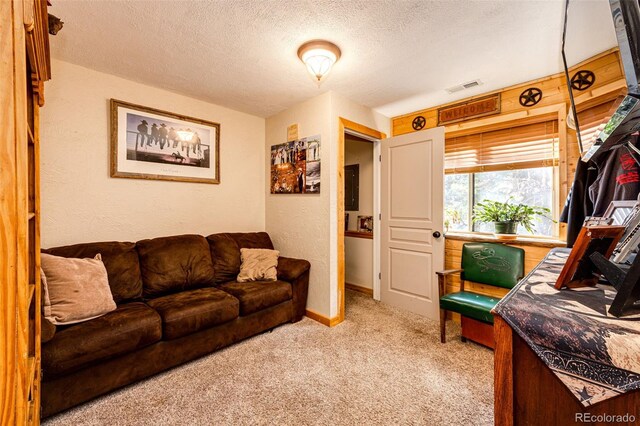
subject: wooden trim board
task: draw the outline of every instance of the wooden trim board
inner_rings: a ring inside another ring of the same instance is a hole
[[[495,341],[494,364],[494,424],[500,426],[513,426],[513,351],[512,330],[506,322],[500,317],[496,315],[494,318],[494,337]]]
[[[346,289],[354,291],[368,295],[369,297],[373,297],[373,289],[371,288],[364,287],[357,285],[345,282],[345,285]]]
[[[514,240],[499,240],[494,236],[490,234],[473,234],[469,233],[465,234],[459,233],[445,233],[445,239],[450,240],[470,242],[486,242],[501,243],[509,245],[515,245],[538,247],[549,248],[566,247],[566,242],[560,240],[527,238],[527,236],[519,236]]]
[[[311,319],[316,321],[324,325],[329,327],[333,327],[343,321],[339,317],[329,318],[321,314],[307,308],[305,315]]]
[[[350,237],[368,239],[373,239],[373,233],[371,232],[357,231],[345,231],[345,236]]]

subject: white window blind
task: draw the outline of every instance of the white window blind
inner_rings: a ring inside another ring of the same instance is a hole
[[[558,139],[558,125],[556,120],[541,122],[457,137],[445,138],[445,173],[471,173],[552,166],[557,165],[559,156]]]

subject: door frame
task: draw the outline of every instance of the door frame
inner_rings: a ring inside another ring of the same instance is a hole
[[[373,250],[373,283],[374,299],[379,300],[380,296],[380,282],[378,276],[380,260],[380,253],[379,249],[380,237],[379,231],[380,197],[380,161],[375,161],[381,153],[380,140],[388,137],[384,133],[338,116],[338,133],[337,166],[338,172],[337,187],[337,210],[338,232],[337,250],[338,258],[338,317],[336,325],[344,320],[345,312],[345,267],[344,232],[345,228],[344,191],[344,166],[345,132],[353,134],[374,142],[374,229]]]

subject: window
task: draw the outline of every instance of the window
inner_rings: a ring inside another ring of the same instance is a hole
[[[558,148],[557,121],[551,120],[457,137],[447,137],[445,144],[445,223],[450,231],[493,232],[493,225],[489,223],[471,223],[473,205],[484,200],[505,201],[510,198],[513,202],[549,208],[553,211],[554,199],[554,176],[558,160]],[[548,218],[537,218],[534,223],[535,235],[550,236],[554,235],[553,221]],[[518,234],[529,234],[521,225],[518,229]]]
[[[449,174],[445,176],[445,189],[444,198],[445,204],[445,228],[449,231],[470,231],[470,211],[469,207],[471,202],[470,189],[470,174]]]
[[[470,223],[471,211],[470,206],[487,199],[503,201],[511,197],[513,202],[545,207],[553,210],[553,167],[543,167],[517,170],[460,174],[449,174],[445,176],[445,220],[448,220],[448,231],[456,231],[493,232],[493,224],[479,223]],[[534,222],[535,235],[552,236],[554,230],[552,221],[547,218],[537,218]],[[530,234],[521,225],[518,229],[518,234]]]

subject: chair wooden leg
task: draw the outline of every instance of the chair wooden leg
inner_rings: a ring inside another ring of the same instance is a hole
[[[461,342],[466,343],[467,339],[464,335],[464,327],[463,322],[465,321],[464,318],[465,318],[462,314],[461,317],[461,337],[460,335]]]
[[[441,343],[446,343],[446,310],[441,309],[440,312],[440,337]]]

